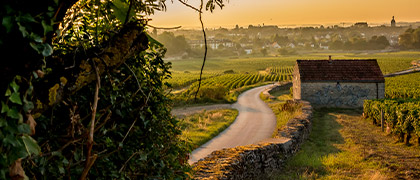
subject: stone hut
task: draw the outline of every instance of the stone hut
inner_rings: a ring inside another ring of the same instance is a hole
[[[313,106],[324,107],[358,108],[363,107],[363,101],[367,99],[377,99],[384,98],[385,90],[385,80],[380,68],[377,63],[376,59],[362,60],[333,60],[328,60],[297,60],[294,68],[293,79],[293,95],[294,99],[298,100],[302,99],[310,102]]]

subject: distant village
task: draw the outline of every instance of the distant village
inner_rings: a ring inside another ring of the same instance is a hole
[[[349,26],[338,25],[311,27],[283,28],[272,25],[250,25],[247,27],[240,27],[237,25],[233,29],[221,28],[206,29],[207,37],[207,44],[210,56],[230,56],[253,55],[260,55],[264,56],[271,55],[290,55],[308,52],[321,51],[397,51],[404,47],[401,46],[401,35],[405,33],[408,29],[415,29],[420,27],[420,22],[412,23],[398,23],[393,16],[388,25],[371,26],[366,22],[357,22]],[[189,57],[193,58],[200,55],[205,45],[203,38],[202,31],[181,29],[171,30],[158,30],[154,29],[151,35],[164,44],[168,48],[167,57],[180,57],[184,58]]]

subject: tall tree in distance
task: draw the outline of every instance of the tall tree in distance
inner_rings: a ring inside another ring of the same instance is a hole
[[[420,27],[416,29],[408,28],[404,33],[399,36],[399,45],[404,49],[420,49]]]

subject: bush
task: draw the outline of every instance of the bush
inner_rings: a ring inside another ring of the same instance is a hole
[[[226,74],[231,74],[236,73],[232,70],[227,70],[222,73]]]
[[[224,86],[218,85],[214,85],[216,86],[207,86],[201,87],[200,92],[199,90],[198,96],[201,98],[207,98],[213,100],[222,100],[228,91]]]
[[[282,55],[297,55],[297,51],[293,49],[283,48],[282,48],[278,50],[279,54]]]

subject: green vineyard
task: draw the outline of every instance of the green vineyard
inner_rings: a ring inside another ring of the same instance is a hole
[[[391,99],[420,99],[420,73],[413,73],[415,74],[401,75],[403,76],[392,77],[386,78],[386,85],[385,83],[386,88],[385,97]]]
[[[235,90],[242,88],[247,87],[261,83],[268,82],[291,81],[293,68],[291,67],[272,67],[274,68],[269,68],[263,73],[252,73],[230,74],[226,74],[210,77],[202,80],[201,84],[200,91],[197,96],[200,100],[204,102],[223,101],[229,102],[237,96]],[[177,102],[182,101],[187,101],[193,99],[198,88],[198,81],[196,80],[184,91],[178,94],[174,95],[173,99]]]
[[[239,88],[243,86],[255,84],[259,82],[274,81],[290,81],[292,78],[293,67],[275,67],[273,68],[268,68],[267,74],[253,73],[243,74],[245,73],[237,74],[232,74],[210,73],[204,73],[202,77],[202,85],[214,85],[216,84],[221,85],[230,90],[233,89]],[[173,88],[178,88],[185,87],[191,85],[193,87],[199,85],[195,82],[197,82],[199,78],[199,73],[181,72],[174,71],[176,72],[172,72],[171,78],[166,80],[171,86]]]
[[[222,86],[228,90],[231,90],[245,86],[252,85],[260,82],[275,81],[292,81],[292,71],[293,71],[292,67],[276,67],[274,68],[270,68],[269,74],[264,75],[259,73],[247,74],[228,74],[215,77],[206,79],[202,81],[202,86]],[[198,82],[191,84],[190,89],[196,89],[198,85]]]
[[[364,103],[364,114],[365,118],[372,120],[374,124],[381,124],[381,110],[383,113],[383,119],[385,123],[391,134],[393,134],[399,137],[400,141],[404,141],[408,144],[413,134],[420,140],[420,101],[410,100],[412,101],[402,100],[366,100]]]
[[[293,68],[291,67],[276,67],[272,68],[269,68],[269,72],[272,74],[292,74],[293,72]]]
[[[171,77],[170,78],[165,80],[165,82],[169,83],[171,86],[171,87],[176,89],[179,88],[185,87],[195,82],[199,79],[200,75],[199,73],[192,73],[187,71],[183,72],[182,72],[175,71],[171,73]],[[202,78],[203,79],[211,78],[212,77],[218,76],[221,74],[217,73],[203,73]]]
[[[391,134],[398,136],[400,140],[409,143],[411,136],[414,135],[420,140],[420,73],[412,74],[386,78],[386,90],[385,95],[386,99],[378,100],[366,100],[364,103],[364,116],[372,121],[376,124],[381,124],[381,110],[383,113],[383,118],[387,127]]]

